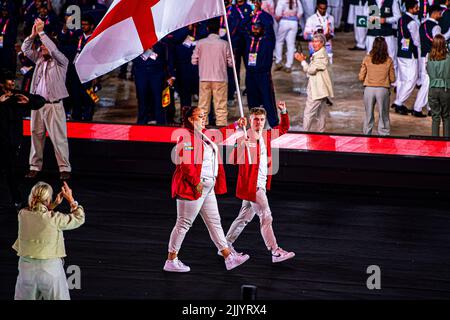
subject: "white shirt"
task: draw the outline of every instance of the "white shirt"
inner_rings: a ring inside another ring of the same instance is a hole
[[[201,174],[201,178],[213,178],[217,177],[218,173],[218,148],[209,138],[202,134],[204,140],[202,141],[204,146],[203,159]]]
[[[406,14],[412,18],[413,18],[413,22],[412,20],[407,26],[408,29],[411,34],[411,37],[415,46],[419,48],[420,48],[420,32],[419,34],[420,23],[417,17],[408,12]]]
[[[333,16],[328,14],[327,12],[325,16],[322,16],[317,12],[311,16],[307,19],[304,32],[304,37],[307,39],[311,39],[313,35],[317,30],[322,29],[324,32],[324,34],[331,33],[329,34],[334,35],[334,18]]]
[[[34,94],[42,96],[44,99],[48,101],[49,100],[49,96],[48,91],[46,80],[46,73],[49,61],[49,60],[43,62],[43,66],[42,73],[43,73],[38,83],[35,91]]]
[[[442,34],[442,30],[439,24],[435,26],[434,26],[432,30],[432,37],[434,38],[436,35],[441,34],[445,37],[446,40],[449,40],[450,38],[450,29],[448,30],[446,34]],[[432,21],[436,23],[440,23],[438,21],[432,18],[428,18],[425,20],[429,20]]]
[[[257,187],[258,188],[266,188],[267,179],[268,171],[268,163],[267,150],[263,137],[260,137],[259,141],[260,145],[260,161],[258,170]]]
[[[275,13],[276,17],[282,18],[282,17],[286,18],[295,17],[299,19],[302,17],[304,11],[301,3],[300,0],[295,0],[293,3],[292,9],[289,8],[289,0],[278,0]]]

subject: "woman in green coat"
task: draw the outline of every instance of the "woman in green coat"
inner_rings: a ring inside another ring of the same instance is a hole
[[[445,38],[441,35],[436,35],[433,41],[432,47],[427,64],[427,69],[430,80],[429,101],[429,105],[431,109],[432,117],[432,136],[440,136],[440,123],[442,118],[443,128],[443,135],[446,137],[450,137],[450,55],[448,51]]]

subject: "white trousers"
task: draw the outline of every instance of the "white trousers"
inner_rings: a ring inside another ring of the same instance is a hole
[[[398,58],[398,71],[397,88],[397,92],[396,99],[394,103],[399,106],[402,106],[411,95],[415,88],[418,76],[419,70],[418,64],[418,60],[414,58],[410,59],[404,58]]]
[[[228,247],[222,227],[216,197],[214,190],[215,180],[211,179],[202,179],[203,189],[202,196],[198,199],[193,201],[187,200],[177,199],[177,220],[171,234],[168,247],[168,251],[171,253],[178,253],[186,234],[192,225],[199,212],[209,232],[211,238],[219,251],[226,249]]]
[[[303,30],[305,29],[306,21],[306,20],[316,12],[316,0],[301,0],[302,7],[304,12],[301,21],[301,25]]]
[[[253,202],[244,200],[238,216],[233,222],[227,234],[226,238],[229,243],[234,243],[249,222],[253,219],[255,215],[258,215],[260,219],[260,231],[266,246],[268,250],[276,250],[278,247],[272,226],[272,222],[273,220],[265,189],[259,188],[256,194],[256,202]]]
[[[284,19],[282,19],[279,23],[276,42],[276,47],[275,51],[276,63],[281,63],[282,59],[283,49],[284,42],[286,42],[287,47],[286,58],[286,67],[291,68],[293,64],[295,51],[296,37],[298,29],[298,22]]]
[[[66,116],[62,101],[61,103],[49,104],[45,104],[45,106],[38,110],[31,110],[31,145],[29,163],[30,161],[30,170],[41,171],[43,164],[43,155],[46,137],[46,133],[47,131],[54,148],[56,158],[60,172],[71,172],[71,166],[69,160],[69,149],[67,136]]]
[[[391,58],[392,58],[394,65],[395,72],[396,76],[398,74],[397,55],[397,47],[398,49],[397,39],[393,36],[386,36],[388,37],[384,37],[388,47],[388,53]],[[370,36],[368,34],[366,41],[366,46],[367,52],[368,54],[372,50],[374,41],[376,37]]]
[[[348,24],[354,25],[354,32],[356,44],[357,48],[366,49],[367,27],[357,27],[358,23],[357,18],[358,20],[358,16],[363,16],[367,17],[368,15],[368,8],[367,6],[359,5],[350,5],[349,9],[348,20],[347,19]]]
[[[59,258],[42,260],[20,257],[18,266],[19,272],[15,289],[15,300],[70,300],[69,290],[65,272],[63,266],[63,261]]]
[[[429,109],[428,102],[428,97],[430,80],[426,69],[428,54],[427,57],[420,57],[419,60],[419,67],[421,82],[421,87],[417,95],[416,100],[414,106],[414,111],[421,112],[422,112],[423,107],[427,106],[427,109]]]
[[[331,14],[334,18],[334,22],[335,28],[339,28],[341,24],[342,17],[343,11],[343,1],[341,0],[331,0],[333,1],[328,1],[329,5],[329,14]]]

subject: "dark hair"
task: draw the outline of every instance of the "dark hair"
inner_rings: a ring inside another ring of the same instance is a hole
[[[439,12],[443,11],[443,8],[438,4],[433,4],[435,5],[431,5],[429,9],[429,13],[430,17],[434,12]]]
[[[445,60],[447,55],[448,51],[446,40],[444,36],[440,34],[437,34],[433,40],[432,47],[430,52],[429,59],[431,61],[440,61]]]
[[[212,34],[212,33],[216,34],[219,32],[220,28],[220,21],[218,18],[214,18],[209,20],[208,19],[207,28],[209,33]]]
[[[373,64],[383,64],[387,61],[389,56],[388,51],[388,47],[384,37],[379,36],[375,38],[373,45],[373,47],[369,54],[370,54],[372,61]]]
[[[317,6],[321,4],[324,5],[326,5],[328,8],[328,1],[326,0],[317,0]]]
[[[412,9],[418,4],[417,0],[406,0],[405,2],[405,6],[406,10],[408,10]]]
[[[5,69],[1,69],[0,72],[0,83],[3,84],[7,81],[5,80],[15,80],[15,77],[14,73],[9,70]]]
[[[184,107],[183,112],[184,112],[183,121],[183,127],[187,128],[188,129],[194,130],[194,126],[193,125],[189,120],[189,118],[193,116],[194,111],[200,107],[196,106],[193,106],[191,107]]]
[[[81,23],[83,21],[87,22],[91,25],[95,25],[95,21],[93,17],[90,15],[83,15],[81,19]]]

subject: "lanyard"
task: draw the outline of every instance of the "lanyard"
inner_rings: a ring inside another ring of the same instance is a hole
[[[426,24],[426,20],[424,23],[424,26],[425,34],[429,41],[430,40],[432,43],[433,41],[433,37],[431,37],[428,33]]]
[[[252,37],[252,40],[250,48],[250,53],[252,53],[255,41],[255,37]],[[256,51],[253,53],[258,53],[260,44],[261,38],[259,38],[256,45]]]
[[[326,23],[326,28],[325,32],[327,35],[330,31],[330,25],[328,16],[325,16],[327,17],[322,19],[321,15],[316,12],[316,15],[319,21],[319,22],[323,28],[325,21]]]
[[[239,13],[241,17],[241,19],[244,19],[244,16],[238,5],[236,5],[236,8]]]
[[[78,45],[78,47],[77,51],[80,52],[81,52],[82,47],[83,43],[84,35],[83,33],[80,37]],[[88,37],[87,35],[86,41],[86,43],[89,39],[91,35],[89,35]]]
[[[225,23],[224,18],[222,15],[220,19],[220,24],[223,29],[225,27]],[[227,19],[228,19],[231,13],[232,7],[231,5],[227,10]]]
[[[5,24],[2,31],[2,35],[5,35],[6,33],[6,31],[10,20],[9,17]],[[3,20],[2,18],[0,21],[0,25],[3,21]]]
[[[259,11],[253,16],[252,20],[252,23],[256,23],[257,22],[259,17],[262,12],[263,11]]]
[[[403,22],[403,16],[400,20],[400,30],[402,38],[404,38]]]
[[[427,10],[428,2],[427,0],[424,0],[424,5],[423,18],[426,18],[427,14]]]
[[[30,4],[25,10],[24,14],[27,14],[28,12],[35,3],[35,1],[32,1]]]

